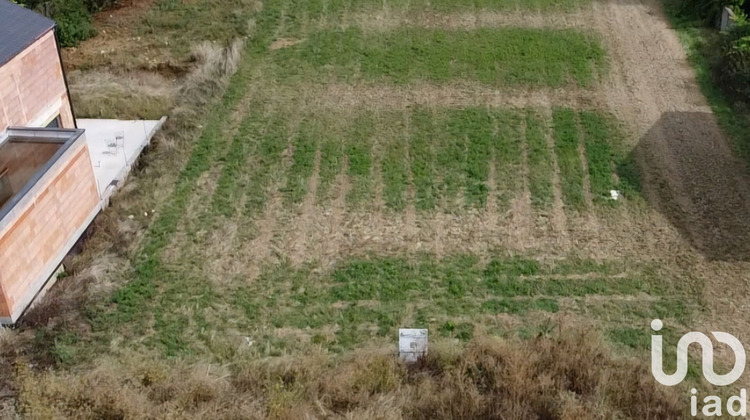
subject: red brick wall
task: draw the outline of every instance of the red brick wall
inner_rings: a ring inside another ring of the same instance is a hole
[[[0,68],[0,132],[4,131],[8,126],[40,126],[53,116],[59,114],[64,128],[74,128],[74,123],[70,107],[54,34],[52,30]]]
[[[0,317],[9,317],[20,310],[39,290],[49,274],[50,265],[60,254],[74,235],[88,223],[88,218],[99,205],[99,197],[87,147],[84,138],[80,138],[66,153],[50,171],[32,190],[29,194],[39,194],[27,204],[18,203],[16,215],[6,227],[0,229],[0,301]]]

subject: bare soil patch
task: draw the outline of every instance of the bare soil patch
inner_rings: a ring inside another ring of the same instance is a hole
[[[552,136],[552,130],[547,130],[546,137],[547,145],[551,158],[553,170],[553,177],[552,182],[554,199],[550,219],[552,229],[560,239],[556,246],[567,250],[570,246],[570,242],[568,237],[567,218],[564,205],[561,182],[561,174],[555,150],[554,138]],[[551,109],[544,109],[544,116],[546,121],[552,121]]]
[[[351,183],[347,175],[349,167],[349,163],[348,156],[344,155],[341,165],[341,171],[336,178],[333,190],[333,204],[330,210],[330,218],[329,223],[325,224],[328,236],[323,236],[326,242],[330,242],[334,244],[330,252],[316,253],[311,254],[315,257],[321,255],[335,256],[339,248],[337,241],[345,238],[344,230],[345,226],[344,218],[346,214],[346,197],[351,188]]]
[[[270,51],[291,47],[304,41],[296,38],[280,38],[273,41],[269,46]]]
[[[271,189],[269,202],[268,202],[262,218],[257,221],[258,233],[256,237],[247,244],[241,245],[239,255],[235,255],[234,259],[241,263],[248,275],[247,281],[251,281],[257,277],[260,273],[260,265],[272,257],[274,249],[273,241],[277,227],[278,216],[283,208],[283,200],[281,195],[278,191],[278,184]]]
[[[577,109],[598,107],[600,98],[588,89],[570,87],[556,89],[532,88],[508,88],[498,89],[471,82],[456,82],[440,85],[423,82],[400,86],[361,82],[350,84],[334,83],[318,86],[293,87],[294,93],[299,96],[309,105],[340,110],[348,110],[366,107],[370,109],[403,110],[414,106],[459,108],[484,106],[514,108],[545,107],[552,105]],[[293,94],[290,89],[289,95]]]
[[[305,228],[315,223],[315,204],[320,174],[321,152],[319,149],[315,156],[313,173],[308,182],[308,191],[301,205],[299,212],[300,226],[301,230],[295,232],[289,245],[290,253],[290,260],[294,265],[298,265],[306,260],[305,250],[311,247],[310,241],[314,239],[310,233]]]
[[[79,68],[108,67],[126,69],[145,68],[158,57],[163,58],[156,61],[168,61],[169,53],[164,43],[160,46],[141,37],[133,30],[137,22],[143,19],[146,13],[154,4],[154,0],[133,0],[121,3],[116,9],[104,11],[94,14],[93,21],[97,31],[97,36],[84,41],[77,47],[63,49],[61,53],[65,67],[70,70]],[[148,51],[144,54],[144,49]]]
[[[258,227],[264,232],[248,246],[234,252],[243,255],[243,266],[256,275],[260,267],[287,258],[295,265],[314,260],[324,268],[348,258],[370,255],[384,255],[401,256],[423,251],[438,256],[462,254],[473,254],[484,260],[490,258],[500,250],[523,255],[533,254],[537,258],[556,258],[564,256],[573,248],[579,257],[603,260],[618,258],[636,258],[640,261],[654,261],[672,264],[690,255],[690,249],[686,248],[676,232],[668,230],[650,217],[634,216],[625,208],[596,221],[602,227],[597,230],[576,228],[587,223],[589,216],[562,219],[564,223],[562,231],[534,224],[528,193],[524,192],[511,201],[511,209],[508,217],[482,210],[463,210],[450,213],[438,212],[420,212],[409,206],[404,213],[352,211],[343,211],[335,204],[331,207],[317,205],[302,214],[270,204],[266,214],[275,213],[275,219],[284,220],[284,224],[264,222]],[[207,249],[206,259],[223,257]],[[247,253],[249,248],[265,251]],[[279,246],[271,246],[269,238],[275,238],[273,242]]]
[[[472,30],[482,28],[511,27],[538,28],[553,28],[558,29],[586,27],[591,14],[590,9],[567,13],[544,13],[525,11],[496,11],[484,10],[473,13],[443,13],[432,11],[408,11],[393,9],[382,9],[374,12],[345,14],[338,26],[345,27],[353,26],[361,28],[366,31],[388,31],[406,27],[416,27],[432,29],[447,29],[451,30],[462,29]]]

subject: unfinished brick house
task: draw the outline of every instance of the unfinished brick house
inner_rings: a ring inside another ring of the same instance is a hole
[[[0,0],[0,323],[14,323],[48,281],[66,255],[101,208],[99,193],[83,129],[77,129],[66,85],[54,31],[54,22],[42,16],[4,0]]]
[[[85,119],[75,118],[54,29],[56,24],[45,17],[5,0],[0,0],[0,324],[14,324],[50,281],[65,257],[126,177],[137,158],[166,119],[133,121]]]

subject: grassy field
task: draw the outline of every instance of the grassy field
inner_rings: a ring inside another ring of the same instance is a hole
[[[92,335],[106,342],[118,336],[130,337],[149,347],[161,349],[166,357],[191,354],[215,355],[230,353],[230,343],[217,343],[216,337],[239,331],[262,335],[267,343],[260,356],[278,355],[313,345],[340,352],[369,342],[374,338],[391,336],[400,325],[417,325],[447,331],[451,325],[463,325],[462,336],[470,339],[473,328],[483,328],[486,333],[502,333],[492,316],[502,313],[521,316],[530,311],[557,312],[561,306],[583,315],[599,311],[615,317],[620,328],[627,318],[634,323],[672,305],[686,306],[683,292],[663,302],[661,288],[668,287],[674,294],[683,286],[657,276],[652,267],[618,261],[603,262],[574,258],[542,263],[532,258],[503,258],[481,263],[475,255],[452,255],[438,260],[432,255],[345,257],[330,270],[311,260],[294,269],[282,254],[279,262],[262,262],[260,275],[248,285],[245,271],[234,274],[224,268],[209,274],[208,259],[230,260],[243,249],[242,241],[257,241],[271,194],[284,204],[280,212],[296,213],[307,196],[334,189],[337,177],[346,176],[350,187],[328,199],[325,194],[313,201],[322,209],[333,207],[335,199],[343,203],[347,212],[376,212],[375,186],[382,186],[383,210],[396,214],[411,206],[418,212],[487,212],[493,199],[495,211],[505,211],[527,183],[533,186],[531,200],[541,213],[551,201],[552,156],[557,155],[563,178],[563,200],[571,212],[595,212],[597,207],[586,208],[583,198],[582,166],[577,147],[584,147],[598,207],[611,187],[616,188],[613,171],[624,157],[612,152],[609,133],[619,130],[615,119],[596,112],[556,108],[549,122],[533,110],[487,109],[416,109],[407,113],[358,111],[355,118],[329,113],[319,116],[269,110],[251,103],[232,140],[206,136],[214,127],[208,126],[183,172],[169,205],[151,227],[134,271],[136,279],[117,291],[111,302],[91,313]],[[227,255],[218,255],[208,231],[234,226],[238,230]],[[177,246],[181,256],[167,263],[162,256],[182,224],[188,241]],[[194,182],[213,167],[218,173],[214,190],[197,189]],[[298,331],[293,337],[275,339],[267,333],[276,329]],[[523,150],[529,150],[529,172],[535,176],[524,178]],[[489,185],[490,166],[498,168],[491,198]],[[223,277],[220,285],[206,280],[208,276]],[[199,210],[187,213],[191,202],[198,203]],[[554,138],[554,148],[547,147],[544,137]],[[316,191],[310,191],[310,179],[316,177]],[[488,313],[487,326],[480,320]],[[686,308],[679,317],[690,315]],[[602,300],[587,301],[593,295]]]
[[[646,203],[631,150],[637,141],[627,123],[597,101],[555,103],[554,98],[597,97],[613,63],[600,34],[588,28],[485,27],[472,29],[406,27],[376,32],[336,24],[348,15],[379,10],[444,14],[518,11],[562,17],[590,9],[592,2],[571,0],[497,1],[283,1],[216,5],[200,0],[188,3],[161,0],[146,12],[147,35],[158,35],[189,26],[191,35],[169,47],[175,57],[187,55],[189,39],[218,40],[231,34],[247,35],[242,58],[222,97],[197,114],[196,139],[185,151],[183,164],[168,173],[166,186],[146,170],[140,194],[159,197],[156,213],[146,219],[137,203],[115,205],[108,217],[123,221],[130,215],[143,227],[122,270],[106,274],[113,291],[84,302],[72,318],[41,323],[18,332],[26,346],[17,376],[20,409],[24,415],[94,418],[107,416],[245,416],[286,418],[319,415],[438,417],[577,418],[584,415],[678,418],[682,413],[668,392],[643,385],[651,319],[664,319],[670,340],[687,330],[704,311],[703,278],[689,269],[698,258],[665,232]],[[410,370],[392,361],[399,327],[427,327],[436,349],[424,364]],[[494,101],[466,106],[414,98],[450,88],[497,96]],[[407,107],[389,107],[391,92],[411,93]],[[410,411],[400,392],[419,397],[421,411]],[[550,384],[531,384],[549,366]],[[649,401],[649,412],[637,411],[638,394]],[[33,369],[29,364],[54,367],[50,373]],[[92,396],[81,397],[88,384],[97,389]],[[352,103],[335,103],[343,90]],[[609,199],[611,189],[624,194],[619,201]],[[187,25],[198,16],[211,25]],[[578,373],[592,382],[570,383]],[[534,97],[520,104],[502,98]],[[506,381],[527,394],[507,391]],[[597,367],[586,364],[586,357],[597,357]],[[511,363],[530,356],[534,363]],[[341,376],[341,390],[330,372]],[[545,399],[528,397],[542,391]]]
[[[344,198],[350,207],[373,207],[374,185],[382,185],[385,208],[401,212],[410,202],[407,191],[411,178],[414,190],[414,206],[419,210],[430,210],[438,207],[486,209],[490,168],[493,164],[498,170],[496,191],[501,207],[507,207],[526,182],[523,171],[523,149],[529,149],[530,182],[533,202],[550,203],[552,194],[551,156],[556,153],[565,179],[564,196],[571,208],[584,211],[582,162],[578,152],[579,144],[586,149],[585,158],[592,182],[592,191],[600,203],[620,183],[614,179],[614,169],[628,158],[614,149],[623,149],[611,141],[617,139],[618,123],[609,116],[592,111],[558,110],[552,121],[545,121],[532,110],[470,108],[459,110],[421,108],[403,112],[375,112],[365,110],[354,118],[336,113],[305,115],[305,110],[297,110],[301,115],[287,115],[282,119],[264,119],[263,109],[254,109],[244,118],[225,158],[220,158],[222,170],[212,197],[212,211],[231,218],[237,205],[260,212],[266,200],[267,180],[257,178],[279,170],[279,194],[288,206],[299,205],[309,191],[309,183],[314,174],[316,155],[322,165],[317,174],[317,188],[326,192],[332,187],[338,174],[345,171],[352,186]],[[323,206],[330,205],[333,198],[321,193],[316,202]],[[544,136],[555,136],[555,149],[549,151]],[[293,152],[285,165],[281,155],[285,150]],[[250,170],[252,182],[243,183],[242,179]],[[585,132],[579,131],[578,120],[585,125]],[[250,160],[254,168],[246,167]]]
[[[572,82],[582,85],[590,84],[603,64],[604,52],[594,40],[579,32],[564,30],[498,29],[483,29],[472,31],[443,31],[419,29],[407,29],[381,34],[364,34],[361,30],[347,29],[336,31],[323,30],[314,32],[303,42],[290,48],[277,51],[273,54],[276,66],[273,70],[277,78],[331,81],[350,81],[354,79],[383,79],[398,84],[419,80],[442,82],[458,79],[473,80],[492,85],[539,85],[560,86]]]

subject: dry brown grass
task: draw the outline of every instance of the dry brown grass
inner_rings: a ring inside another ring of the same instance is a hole
[[[409,11],[394,9],[385,9],[366,13],[346,13],[336,26],[342,27],[355,26],[367,31],[388,31],[406,27],[412,27],[436,29],[463,29],[472,30],[482,28],[513,27],[538,28],[577,28],[586,27],[587,23],[591,18],[591,10],[584,10],[568,13],[544,13],[524,11],[496,11],[486,10],[470,13],[463,12],[445,13],[430,11]],[[328,22],[322,22],[323,26],[331,24]]]
[[[15,342],[14,333],[10,330],[0,326],[0,418],[5,419],[13,419],[20,418],[16,410],[15,402],[16,390],[15,384],[11,379],[13,374],[12,359],[6,355],[11,353],[13,347]]]
[[[302,42],[302,40],[294,38],[279,38],[271,43],[269,46],[269,50],[275,50],[290,47]]]
[[[157,119],[166,114],[173,105],[175,81],[166,78],[156,73],[141,71],[130,72],[122,74],[116,74],[106,70],[83,71],[77,70],[69,73],[68,78],[71,95],[77,118],[84,118],[151,119]]]
[[[583,88],[496,88],[469,81],[458,81],[449,83],[437,84],[426,82],[415,82],[405,86],[394,86],[375,82],[333,83],[322,85],[296,85],[275,87],[277,95],[269,99],[273,101],[300,101],[308,106],[350,113],[352,109],[389,110],[403,110],[418,106],[423,107],[443,107],[456,108],[473,107],[518,108],[561,106],[578,109],[587,108],[596,108],[601,104],[591,91]]]
[[[400,364],[390,350],[363,350],[343,356],[331,356],[322,352],[296,358],[278,358],[243,362],[230,366],[173,364],[142,355],[121,354],[115,359],[105,359],[82,374],[59,372],[33,372],[22,368],[20,375],[20,409],[28,417],[87,418],[310,418],[323,417],[372,418],[454,418],[557,419],[616,418],[658,419],[681,418],[682,410],[674,390],[657,386],[642,361],[615,356],[596,334],[576,329],[565,329],[558,336],[505,341],[495,338],[477,338],[463,347],[451,341],[435,341],[427,358],[412,366]]]
[[[109,295],[115,287],[113,280],[124,273],[127,269],[128,263],[126,259],[113,254],[103,254],[85,263],[85,268],[78,270],[73,269],[75,274],[59,279],[57,284],[33,304],[24,314],[18,324],[25,329],[29,328],[48,327],[53,328],[58,325],[71,326],[75,324],[80,315],[78,311],[84,304],[93,299],[99,299]]]
[[[245,40],[237,39],[228,46],[224,47],[210,42],[204,42],[197,45],[193,48],[192,57],[195,62],[193,70],[181,82],[176,93],[178,106],[172,112],[171,118],[180,120],[184,125],[190,121],[199,120],[208,105],[226,86],[230,77],[235,73],[239,65]],[[197,135],[198,131],[192,126],[190,131],[191,135]]]

